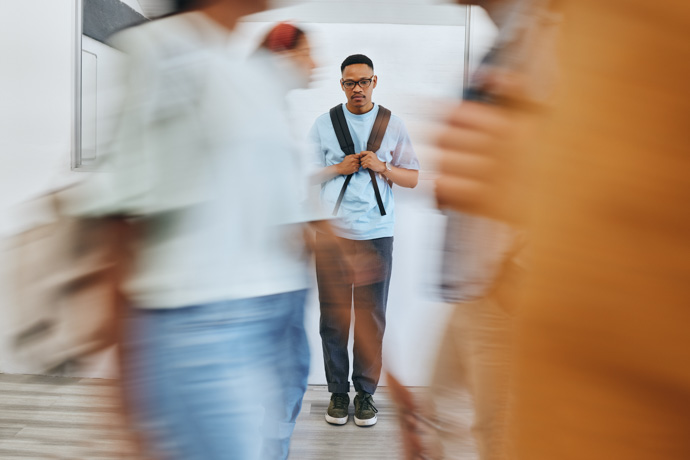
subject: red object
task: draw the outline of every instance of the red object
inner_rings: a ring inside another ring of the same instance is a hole
[[[276,25],[269,33],[266,40],[266,47],[271,51],[276,52],[290,50],[296,46],[298,30],[294,25],[284,22]]]

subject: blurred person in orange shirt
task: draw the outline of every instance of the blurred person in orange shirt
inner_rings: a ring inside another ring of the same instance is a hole
[[[690,115],[687,82],[690,75],[690,3],[679,0],[653,4],[639,0],[561,1],[565,26],[562,43],[560,97],[539,131],[523,130],[524,112],[515,108],[468,102],[454,109],[440,141],[445,148],[436,192],[440,205],[524,225],[529,231],[529,264],[523,281],[508,289],[504,298],[515,307],[514,370],[508,424],[510,441],[500,456],[527,460],[690,459],[690,372],[685,364],[690,358],[690,339],[686,329],[690,315],[690,216],[686,209],[690,194],[690,147],[687,132]],[[521,97],[519,89],[496,86],[507,97]]]
[[[476,451],[481,460],[503,459],[507,450],[507,427],[513,346],[514,302],[510,293],[523,274],[525,236],[520,224],[490,215],[478,215],[472,206],[442,206],[448,213],[441,283],[443,298],[454,306],[440,345],[433,374],[423,415],[429,423],[422,427],[413,421],[411,425],[424,430],[424,436],[409,436],[411,450],[430,458],[466,458],[468,452]],[[489,171],[502,175],[504,169],[511,171],[524,161],[529,152],[517,150],[512,132],[519,132],[523,123],[533,123],[528,115],[499,126],[495,139],[482,129],[485,117],[466,108],[475,105],[499,105],[506,101],[495,90],[520,89],[522,98],[544,103],[552,94],[554,60],[553,37],[558,26],[558,15],[545,7],[533,15],[522,10],[521,3],[502,0],[476,2],[486,9],[499,31],[494,45],[471,78],[461,106],[450,114],[451,122],[461,127],[455,135],[466,143],[463,148],[489,145],[493,148],[510,148],[513,153],[509,160],[497,165],[478,155],[472,157],[470,165],[456,165],[457,155],[449,155],[457,146],[447,140],[447,127],[438,143],[442,150],[439,189],[444,185],[444,171],[450,167],[470,173],[465,178],[463,196],[450,193],[454,198],[470,200],[482,190],[474,182],[477,175]],[[505,206],[511,212],[517,211],[513,202]]]

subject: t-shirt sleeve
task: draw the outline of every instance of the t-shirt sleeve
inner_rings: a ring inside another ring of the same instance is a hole
[[[413,147],[411,140],[404,124],[401,120],[398,119],[400,125],[397,143],[392,155],[392,165],[398,167],[406,169],[416,170],[420,169],[419,161]]]

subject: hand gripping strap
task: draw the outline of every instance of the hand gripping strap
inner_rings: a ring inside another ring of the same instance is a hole
[[[342,151],[347,155],[355,153],[354,144],[345,117],[342,105],[338,105],[330,110],[330,115],[332,123]],[[391,116],[391,111],[379,105],[379,110],[367,143],[367,147],[369,151],[376,152],[379,150]],[[371,178],[378,207],[382,216],[386,214],[374,172],[369,169],[369,174]],[[347,187],[352,177],[350,173],[346,178],[334,208],[333,215],[337,215]]]

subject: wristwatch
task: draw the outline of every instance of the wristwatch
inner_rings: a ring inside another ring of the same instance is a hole
[[[391,172],[392,170],[391,166],[386,162],[383,162],[384,165],[386,170],[381,173],[384,174],[387,172]]]

